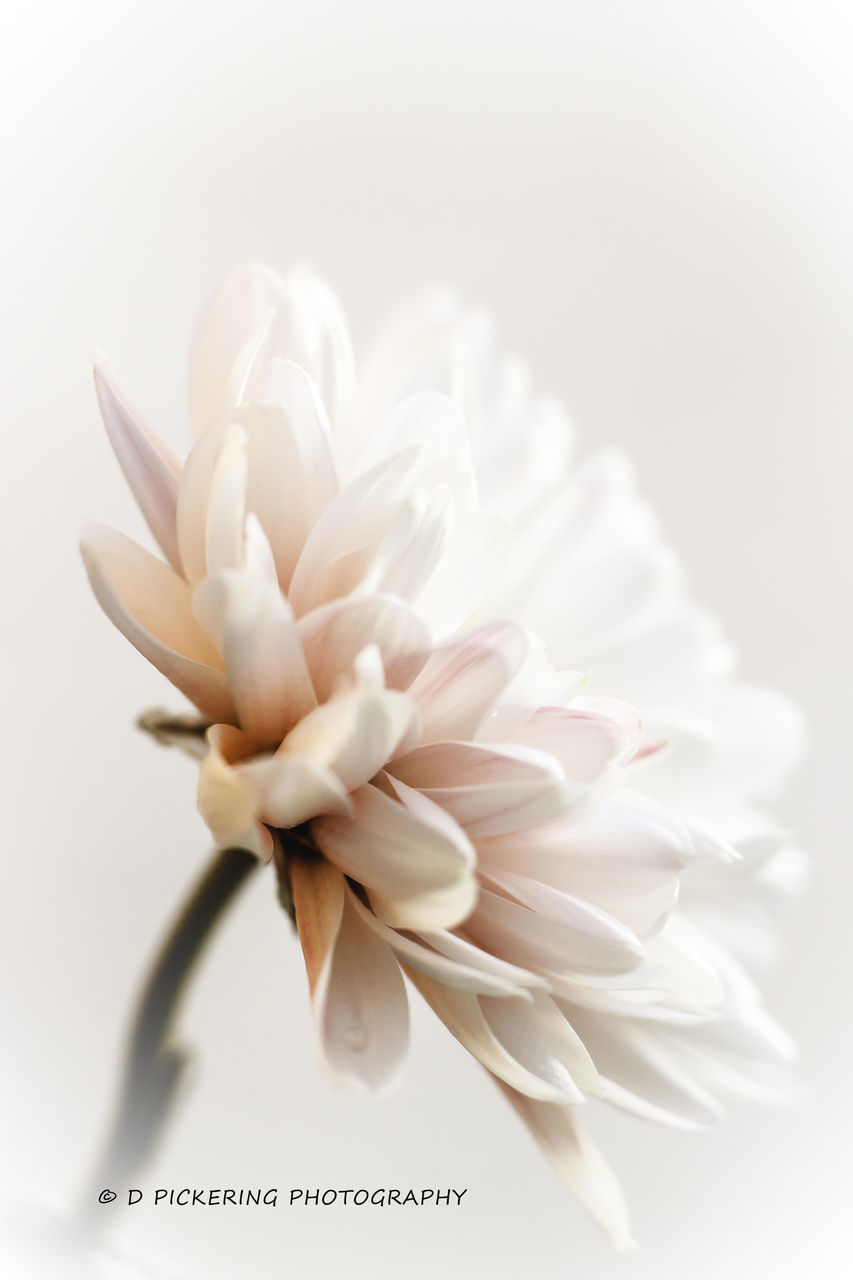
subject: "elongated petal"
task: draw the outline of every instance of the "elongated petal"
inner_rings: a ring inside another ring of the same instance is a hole
[[[277,274],[262,264],[250,263],[234,272],[219,286],[201,314],[193,340],[190,358],[190,414],[194,433],[197,437],[231,408],[230,382],[233,366],[242,348],[257,330],[266,316],[278,307],[283,282]]]
[[[328,1066],[337,1077],[374,1089],[388,1085],[397,1074],[406,1051],[408,1039],[408,1006],[401,972],[390,948],[370,930],[354,909],[351,895],[345,893],[343,875],[321,859],[311,860],[295,858],[291,873],[298,931],[303,948],[314,1004],[320,1049]]]
[[[335,601],[309,613],[299,620],[298,629],[313,685],[321,702],[329,698],[340,675],[353,676],[356,657],[369,645],[376,645],[379,650],[387,686],[392,689],[406,690],[425,662],[430,648],[430,632],[415,612],[402,601],[392,596],[375,595],[368,598]]]
[[[404,928],[446,928],[457,924],[469,913],[477,895],[473,874],[474,852],[462,831],[439,809],[421,796],[407,796],[408,804],[391,798],[374,786],[366,784],[351,796],[356,810],[352,818],[324,817],[312,823],[312,833],[320,849],[345,873],[366,886],[377,909],[388,924]]]
[[[617,1249],[630,1250],[636,1247],[631,1236],[627,1208],[623,1194],[612,1171],[598,1149],[582,1128],[572,1108],[535,1100],[499,1081],[498,1083],[546,1155],[583,1205],[601,1226]]]
[[[530,882],[529,888],[520,888],[537,909],[510,900],[482,888],[476,910],[466,925],[467,932],[480,945],[522,966],[558,974],[567,970],[607,974],[624,972],[634,967],[644,954],[641,944],[622,924],[589,903]],[[513,891],[523,884],[522,877],[509,878]]]
[[[261,824],[257,792],[228,760],[229,748],[233,749],[233,735],[239,732],[228,726],[216,725],[208,732],[208,753],[201,765],[198,787],[198,808],[212,834],[219,844],[247,849],[263,860],[268,861],[272,853],[272,840],[270,832]]]
[[[95,366],[95,386],[103,419],[111,444],[136,501],[152,533],[173,567],[180,572],[181,565],[177,539],[176,512],[179,465],[167,449],[135,415],[107,363],[99,361]]]
[[[410,689],[410,696],[418,703],[423,729],[423,741],[475,739],[479,727],[520,668],[527,651],[527,639],[523,630],[513,623],[490,623],[475,629],[435,650],[431,655]]]
[[[590,783],[596,780],[609,765],[627,760],[638,747],[642,733],[642,721],[638,712],[628,704],[612,699],[577,698],[571,707],[541,707],[528,721],[513,732],[511,741],[523,743],[552,755],[560,761],[568,778],[573,781]]]
[[[458,742],[436,742],[418,748],[394,762],[390,770],[396,778],[417,789],[447,810],[473,838],[515,831],[550,821],[570,807],[575,796],[558,763],[552,756],[524,746],[492,745]]]
[[[499,576],[512,547],[514,536],[512,528],[505,520],[491,512],[476,510],[458,512],[447,548],[418,598],[418,608],[436,636],[447,636],[462,626],[482,601]]]
[[[194,595],[194,608],[209,632],[221,645],[230,684],[242,727],[263,745],[278,745],[286,733],[316,702],[293,618],[281,592],[266,579],[247,571],[229,571],[202,583]]]
[[[120,533],[105,526],[92,525],[87,528],[80,547],[94,593],[108,617],[133,645],[207,716],[216,721],[229,721],[235,718],[235,710],[218,654],[192,613],[189,591],[185,582],[167,566]]]
[[[350,891],[354,908],[371,930],[384,940],[401,959],[436,982],[458,989],[496,997],[517,996],[527,1000],[531,999],[529,988],[543,985],[543,980],[532,974],[505,964],[502,972],[485,964],[476,963],[481,956],[487,961],[491,959],[469,944],[469,954],[474,957],[474,963],[467,963],[451,958],[432,948],[425,941],[389,927],[371,911]]]
[[[481,997],[467,991],[455,990],[433,980],[409,965],[404,965],[406,973],[448,1029],[472,1055],[498,1077],[529,1096],[544,1100],[580,1103],[583,1097],[564,1065],[542,1040],[537,1031],[529,1002],[511,997],[500,999]]]

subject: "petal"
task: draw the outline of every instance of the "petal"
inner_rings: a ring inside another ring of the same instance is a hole
[[[363,786],[351,796],[355,809],[353,818],[321,817],[312,824],[312,835],[323,852],[346,874],[366,886],[377,913],[390,924],[402,928],[450,928],[468,915],[476,897],[476,883],[473,875],[474,851],[461,830],[443,813],[424,798],[405,791],[405,804],[389,797],[373,785]]]
[[[502,1089],[544,1152],[580,1201],[604,1230],[616,1248],[627,1251],[636,1247],[631,1236],[627,1208],[623,1194],[610,1167],[580,1125],[572,1108],[535,1100],[498,1081]]]
[[[437,636],[448,636],[464,625],[498,579],[513,545],[514,535],[512,528],[503,518],[491,512],[475,510],[471,511],[457,511],[452,534],[446,550],[417,598],[417,608]]]
[[[500,999],[484,997],[445,986],[406,964],[405,972],[449,1030],[472,1055],[498,1077],[532,1097],[551,1101],[582,1102],[583,1097],[566,1068],[537,1032],[535,1017],[528,1001],[511,997]]]
[[[508,877],[512,891],[524,893],[532,906],[510,900],[482,888],[476,909],[465,928],[475,942],[517,964],[542,972],[559,974],[567,971],[612,974],[631,970],[645,954],[641,945],[625,926],[591,904],[533,882],[524,883],[522,877]]]
[[[231,417],[245,431],[247,460],[246,509],[254,513],[270,542],[281,586],[286,590],[304,542],[322,512],[338,492],[327,425],[315,393],[303,371],[288,363],[282,376],[284,404],[256,403],[241,406]],[[197,440],[186,461],[179,486],[177,515],[178,535],[182,560],[188,579],[195,584],[211,570],[205,555],[211,495],[218,458],[229,423],[210,428]]]
[[[397,1076],[408,1044],[408,1005],[401,972],[390,948],[371,931],[353,908],[351,895],[343,894],[343,877],[327,864],[295,858],[292,876],[297,925],[306,960],[313,997],[321,1050],[329,1067],[337,1077],[375,1089],[387,1086]]]
[[[593,783],[610,764],[625,762],[636,750],[643,732],[642,720],[638,712],[628,704],[614,699],[577,698],[570,707],[542,707],[522,726],[513,731],[512,740],[549,753],[559,760],[568,778],[577,782]]]
[[[316,702],[293,618],[281,592],[266,579],[249,571],[231,571],[208,579],[198,587],[193,598],[194,608],[208,631],[221,646],[230,685],[242,727],[263,745],[278,745],[287,732]]]
[[[240,768],[241,777],[250,783],[257,797],[258,809],[265,822],[282,829],[293,828],[321,814],[333,813],[347,815],[353,811],[346,788],[331,770],[311,760],[279,754],[274,756],[250,761]]]
[[[394,762],[390,770],[396,778],[417,789],[443,807],[463,826],[472,838],[515,831],[550,821],[570,806],[574,796],[557,761],[551,756],[524,746],[487,745],[459,742],[436,742],[418,748]]]
[[[263,264],[250,263],[234,272],[218,288],[202,312],[193,339],[190,358],[190,415],[194,433],[197,437],[231,408],[231,388],[232,368],[242,348],[256,332],[266,316],[278,306],[283,282],[279,276]]]
[[[106,361],[99,360],[95,366],[95,384],[101,412],[110,442],[136,501],[151,531],[167,558],[176,570],[180,571],[176,521],[177,485],[180,468],[177,462],[151,431],[144,426],[133,412]]]
[[[418,703],[423,728],[422,739],[426,742],[448,739],[474,739],[481,723],[492,710],[503,692],[519,670],[527,652],[527,636],[515,623],[489,623],[443,645],[432,653],[409,691],[411,697]]]
[[[388,688],[405,690],[423,666],[430,648],[429,631],[413,610],[400,600],[391,596],[378,595],[367,598],[335,601],[307,614],[299,620],[298,629],[313,685],[321,702],[329,698],[340,675],[352,677],[356,658],[369,644],[378,646]]]
[[[94,593],[109,618],[135,647],[209,718],[220,721],[233,720],[235,711],[219,656],[192,613],[189,590],[185,582],[167,566],[120,533],[105,526],[93,525],[88,527],[81,544],[83,558]]]
[[[268,861],[272,854],[272,838],[269,832],[260,822],[258,797],[256,791],[228,761],[230,739],[236,730],[229,734],[230,726],[214,725],[208,733],[209,750],[200,768],[198,786],[198,805],[200,813],[217,842],[224,847],[231,846],[247,849],[263,860]]]
[[[414,938],[389,927],[362,903],[349,889],[352,899],[352,906],[368,926],[393,949],[397,955],[411,966],[435,981],[454,988],[497,997],[516,996],[527,1000],[531,998],[528,988],[543,985],[543,980],[535,975],[509,965],[504,964],[499,968],[500,963],[468,944],[468,951],[474,963],[452,959],[429,946],[426,939]],[[480,957],[485,963],[479,964]]]

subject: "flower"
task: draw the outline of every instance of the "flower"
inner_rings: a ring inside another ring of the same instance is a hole
[[[797,715],[782,698],[734,680],[732,652],[713,621],[693,602],[621,455],[610,451],[573,463],[570,431],[557,404],[531,397],[522,367],[497,355],[487,322],[438,293],[421,299],[381,334],[357,379],[345,318],[329,286],[305,269],[283,278],[253,265],[226,280],[203,314],[192,350],[190,401],[196,440],[182,468],[141,422],[106,361],[95,368],[99,401],[113,447],[165,561],[112,530],[91,528],[82,547],[93,590],[112,621],[196,706],[207,723],[198,805],[215,839],[275,860],[294,907],[324,1060],[336,1074],[372,1088],[389,1084],[401,1065],[407,1042],[406,974],[450,1030],[498,1082],[559,1170],[618,1245],[631,1242],[625,1206],[615,1178],[577,1120],[585,1098],[594,1097],[652,1119],[687,1127],[712,1121],[732,1092],[772,1098],[786,1090],[790,1043],[766,1012],[736,944],[767,952],[769,903],[797,879],[799,858],[760,805],[789,767],[801,736]]]

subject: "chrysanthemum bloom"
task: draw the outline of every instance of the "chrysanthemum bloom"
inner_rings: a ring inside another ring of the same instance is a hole
[[[306,270],[284,279],[253,266],[228,279],[203,314],[191,358],[191,408],[196,441],[181,468],[136,416],[106,363],[95,374],[108,435],[165,561],[110,529],[89,530],[83,552],[98,601],[131,642],[193,702],[209,725],[202,750],[198,805],[216,841],[275,859],[284,893],[291,894],[325,1060],[337,1075],[377,1088],[397,1073],[407,1044],[406,974],[457,1038],[499,1082],[544,1149],[618,1244],[630,1241],[623,1199],[613,1176],[577,1121],[588,1095],[648,1117],[688,1127],[716,1118],[730,1092],[769,1097],[784,1089],[788,1042],[763,1009],[755,985],[728,945],[730,932],[754,951],[766,936],[763,908],[793,878],[797,859],[758,804],[777,782],[796,746],[798,722],[784,700],[733,681],[731,653],[712,622],[692,603],[621,458],[609,453],[572,465],[569,429],[555,404],[531,400],[520,368],[495,356],[487,326],[443,297],[427,297],[386,330],[357,380],[346,324],[330,288]]]

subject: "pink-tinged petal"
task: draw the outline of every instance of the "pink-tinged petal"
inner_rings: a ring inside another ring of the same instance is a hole
[[[229,571],[203,582],[197,589],[193,599],[194,608],[208,631],[221,645],[229,682],[242,727],[263,745],[278,745],[291,726],[317,704],[293,619],[286,601],[277,587],[250,571]]]
[[[544,915],[538,911],[481,888],[476,910],[466,924],[466,931],[477,944],[515,963],[555,977],[563,973],[618,974],[633,969],[644,954],[640,943],[617,921],[591,904],[552,891],[551,910],[561,914]]]
[[[319,1045],[327,1065],[337,1077],[375,1089],[388,1085],[397,1074],[406,1051],[408,1039],[408,1005],[402,976],[391,949],[368,928],[354,909],[352,895],[346,892],[343,875],[325,860],[296,858],[291,862],[291,880],[298,933],[303,950],[315,1014]]]
[[[428,945],[425,939],[414,937],[389,927],[371,911],[349,890],[352,897],[352,906],[372,931],[385,941],[399,957],[411,966],[435,981],[456,989],[498,997],[515,996],[528,1000],[532,999],[529,988],[543,986],[544,982],[538,976],[506,964],[499,968],[490,966],[488,962],[493,959],[468,943],[468,951],[473,963],[450,958]]]
[[[289,598],[297,615],[303,615],[336,598],[347,595],[359,582],[379,544],[397,515],[411,485],[411,477],[417,461],[417,449],[410,448],[363,474],[343,489],[320,516],[306,541],[288,589]]]
[[[515,903],[492,893],[483,893],[479,905],[479,918],[473,922],[474,936],[480,928],[491,938],[508,931],[511,937],[534,935],[534,953],[542,956],[538,967],[559,971],[580,969],[600,973],[618,973],[630,970],[646,955],[645,950],[636,936],[619,920],[591,903],[524,875],[509,872],[488,870],[487,882],[513,897]],[[504,954],[500,941],[494,946],[490,940],[490,948]],[[545,960],[546,949],[553,958]],[[528,910],[518,911],[517,904]]]
[[[628,704],[614,699],[577,698],[570,707],[542,707],[523,725],[513,731],[512,740],[549,753],[560,761],[568,778],[579,783],[593,783],[610,764],[625,763],[636,750],[643,732],[642,720],[638,712]]]
[[[404,963],[405,972],[455,1038],[493,1074],[530,1096],[543,1100],[579,1103],[584,1100],[570,1073],[542,1037],[529,1001],[512,997],[479,997],[471,992],[453,989],[433,980],[415,968]]]
[[[399,928],[436,929],[453,927],[468,915],[476,899],[476,884],[473,873],[474,851],[463,832],[448,817],[421,796],[407,796],[407,803],[396,801],[372,785],[363,786],[351,796],[356,810],[352,818],[322,817],[312,823],[312,834],[319,847],[342,871],[368,888],[375,910],[388,923]]]
[[[272,854],[272,837],[260,821],[258,797],[255,789],[229,761],[228,755],[241,748],[233,736],[240,732],[229,726],[214,725],[208,733],[209,750],[200,768],[198,787],[198,805],[200,813],[215,839],[220,845],[247,849],[263,860],[268,861]]]
[[[421,930],[418,936],[434,950],[461,965],[474,968],[500,981],[523,988],[536,987],[547,989],[547,980],[528,970],[512,964],[483,950],[463,937],[458,932]]]
[[[559,763],[551,756],[527,747],[498,744],[494,746],[460,742],[438,742],[419,747],[394,762],[390,770],[396,778],[417,789],[448,811],[472,838],[516,831],[551,821],[570,807],[577,795],[567,782]]]
[[[519,670],[527,652],[527,636],[517,624],[501,622],[485,624],[441,646],[432,653],[409,691],[419,707],[423,729],[423,742],[474,739],[482,722],[492,710],[503,692]]]
[[[181,565],[177,539],[176,512],[179,465],[165,447],[134,413],[107,363],[99,361],[95,366],[95,385],[102,416],[113,449],[138,505],[152,533],[173,567],[180,572]]]
[[[188,586],[176,573],[122,534],[105,526],[93,525],[87,529],[80,547],[93,591],[108,617],[134,646],[208,717],[220,721],[234,720],[235,710],[219,655],[192,613]]]
[[[504,1092],[546,1155],[579,1200],[603,1229],[615,1247],[621,1250],[630,1250],[636,1247],[632,1238],[624,1195],[609,1165],[580,1125],[572,1108],[535,1100],[497,1080]]]
[[[278,307],[283,280],[263,264],[251,263],[237,270],[220,285],[201,314],[193,340],[190,358],[190,415],[194,433],[197,437],[232,407],[233,385],[233,366],[241,351],[268,315]]]
[[[380,595],[367,598],[335,601],[311,612],[299,620],[298,629],[313,685],[321,702],[330,697],[340,675],[353,677],[355,659],[369,644],[378,646],[387,685],[390,689],[406,690],[423,666],[430,649],[430,633],[418,615],[402,601],[394,597]]]
[[[478,855],[486,875],[498,870],[525,875],[595,904],[614,916],[643,939],[658,929],[678,899],[679,873],[692,856],[691,840],[685,827],[664,808],[641,794],[622,789],[600,800],[593,809],[516,836],[500,836],[478,840]]]
[[[363,593],[392,593],[408,600],[415,600],[441,560],[450,539],[454,525],[453,499],[450,490],[444,485],[439,484],[428,490],[420,489],[405,497],[391,523],[365,563],[359,579],[354,585]]]
[[[346,788],[331,770],[311,760],[278,754],[249,761],[240,766],[240,774],[255,790],[259,812],[265,822],[282,829],[293,828],[321,814],[351,815],[352,807]]]
[[[315,393],[304,372],[288,362],[282,374],[284,404],[256,403],[240,406],[231,417],[245,431],[247,464],[246,510],[254,513],[269,540],[281,585],[286,590],[306,538],[337,491],[328,425]],[[197,440],[186,461],[179,486],[177,514],[178,535],[183,567],[189,580],[195,584],[209,572],[206,551],[208,517],[216,468],[229,423],[210,428]]]

